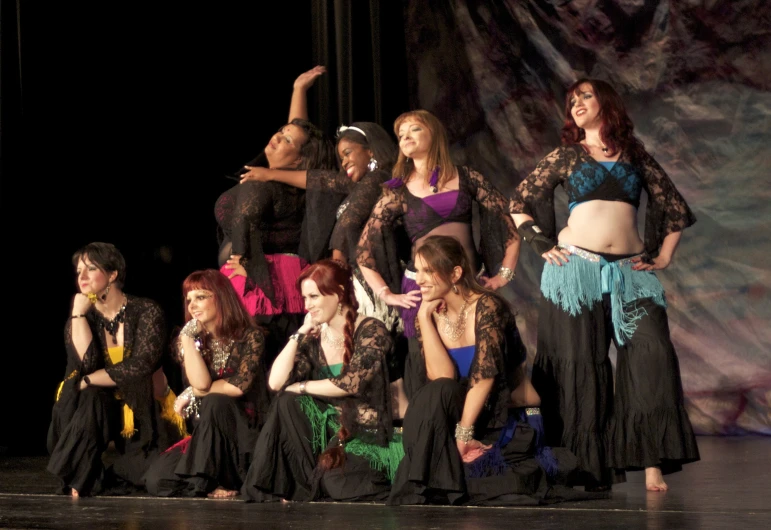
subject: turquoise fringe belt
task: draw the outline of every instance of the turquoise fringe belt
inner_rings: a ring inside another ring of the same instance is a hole
[[[637,271],[631,268],[637,256],[610,262],[599,255],[572,245],[559,243],[559,247],[568,251],[573,256],[582,259],[571,259],[568,263],[561,266],[546,264],[543,270],[541,282],[541,291],[544,297],[573,316],[580,314],[583,307],[590,307],[595,303],[601,301],[603,294],[610,294],[612,320],[615,337],[619,345],[625,344],[633,335],[637,328],[637,321],[647,314],[644,308],[638,308],[635,302],[640,299],[649,298],[656,304],[666,308],[666,301],[663,287],[653,271]]]

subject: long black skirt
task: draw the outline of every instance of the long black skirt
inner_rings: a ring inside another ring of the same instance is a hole
[[[148,429],[148,425],[138,425],[138,431],[130,438],[126,439],[121,435],[123,401],[116,399],[114,390],[88,386],[70,399],[75,400],[74,410],[65,412],[67,405],[63,399],[54,405],[49,436],[49,459],[47,470],[60,479],[59,494],[69,494],[73,488],[82,496],[102,494],[110,495],[127,494],[142,486],[142,476],[158,452],[149,450],[141,439],[141,429]],[[102,456],[112,441],[118,454],[111,466],[105,467]]]
[[[625,481],[624,471],[659,466],[664,474],[680,470],[683,464],[700,460],[694,433],[685,408],[678,360],[670,337],[666,310],[649,299],[640,299],[636,303],[644,312],[631,339],[621,346],[616,343],[617,355],[615,390],[609,353],[610,341],[614,340],[609,298],[606,294],[603,299],[574,317],[542,296],[540,308],[537,353],[534,363],[532,381],[541,398],[547,444],[565,446],[578,457],[581,473],[576,483],[594,487]]]
[[[314,434],[310,421],[302,409],[297,394],[286,392],[277,397],[271,405],[267,420],[255,444],[253,460],[241,491],[242,495],[250,502],[273,502],[283,499],[291,501],[370,501],[384,500],[390,488],[390,482],[383,473],[372,468],[367,459],[346,453],[344,466],[324,471],[318,468],[317,461],[319,455],[314,452],[313,444]],[[326,434],[329,445],[336,443],[335,433],[328,429]],[[315,400],[321,409],[326,408],[326,403],[321,400]]]
[[[234,491],[240,491],[251,460],[251,452],[258,432],[249,420],[237,399],[221,394],[209,394],[202,399],[198,418],[190,438],[162,453],[152,464],[144,477],[144,483],[149,494],[157,496],[181,496],[192,497],[206,495],[218,487]]]
[[[427,383],[413,395],[404,422],[403,440],[405,456],[398,469],[387,504],[392,505],[415,504],[488,505],[500,506],[537,505],[569,500],[604,498],[607,494],[587,494],[550,480],[536,458],[536,432],[526,421],[512,423],[513,428],[501,446],[497,445],[502,438],[501,428],[479,433],[477,439],[499,451],[497,463],[490,459],[490,464],[497,464],[497,469],[484,472],[483,461],[464,465],[453,433],[462,413],[465,395],[460,384],[452,379],[442,378]],[[576,463],[575,458],[566,451],[555,450],[559,466],[555,476],[567,480]],[[482,459],[495,453],[491,452]]]

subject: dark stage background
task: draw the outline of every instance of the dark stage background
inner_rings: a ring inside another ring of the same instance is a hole
[[[507,194],[557,142],[564,86],[583,73],[609,80],[622,92],[640,135],[692,205],[700,222],[685,234],[675,265],[660,275],[669,294],[672,331],[680,355],[689,410],[698,432],[712,434],[771,433],[771,385],[769,276],[769,142],[771,125],[769,7],[763,0],[733,2],[629,0],[601,1],[364,1],[228,2],[202,6],[179,2],[153,4],[32,2],[20,0],[0,3],[2,57],[0,146],[2,167],[0,182],[5,275],[1,335],[0,450],[13,454],[43,454],[54,391],[64,371],[63,330],[75,284],[70,256],[81,245],[98,240],[116,243],[128,260],[127,292],[156,299],[165,307],[170,326],[182,324],[181,281],[193,270],[216,266],[217,245],[213,205],[219,194],[235,183],[225,178],[262,149],[273,132],[285,122],[294,78],[319,63],[330,69],[310,91],[310,117],[331,133],[340,124],[362,119],[380,122],[387,130],[401,111],[421,107],[435,112],[448,127],[457,161],[477,167]],[[513,295],[532,359],[539,264],[524,248]]]

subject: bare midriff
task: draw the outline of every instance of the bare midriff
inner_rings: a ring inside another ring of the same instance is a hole
[[[442,235],[455,237],[459,241],[466,251],[467,255],[476,275],[477,271],[476,254],[473,238],[472,229],[470,225],[462,222],[449,222],[438,226],[427,234],[415,241],[412,248],[413,260],[415,250],[421,245],[424,239],[432,235]]]
[[[573,209],[568,219],[567,225],[559,234],[558,239],[559,243],[573,245],[590,251],[613,254],[631,254],[643,252],[644,245],[639,235],[637,227],[637,209],[632,205],[624,202],[614,201],[592,200],[577,205]]]

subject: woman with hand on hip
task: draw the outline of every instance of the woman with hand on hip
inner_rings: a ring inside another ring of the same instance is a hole
[[[191,436],[164,452],[145,475],[145,486],[150,494],[160,496],[207,496],[211,498],[226,498],[238,495],[251,459],[251,453],[259,428],[264,421],[269,402],[264,365],[264,335],[255,325],[227,278],[215,269],[192,272],[183,282],[186,323],[176,339],[175,358],[182,366],[184,378],[189,384],[176,400],[175,409],[180,416],[188,420],[193,428]]]
[[[685,407],[678,360],[669,334],[664,291],[654,272],[670,265],[683,230],[695,222],[694,215],[667,175],[634,134],[634,127],[618,94],[606,81],[583,78],[568,87],[561,146],[548,154],[516,189],[509,208],[522,236],[546,262],[542,273],[537,353],[533,370],[533,382],[542,399],[542,407],[549,443],[564,445],[578,456],[583,474],[580,481],[589,490],[610,489],[612,483],[625,480],[624,470],[645,470],[647,491],[666,491],[663,475],[680,470],[682,464],[699,460],[699,451]],[[556,239],[553,191],[561,184],[569,197],[569,218]],[[637,232],[637,215],[642,189],[648,194],[644,241]],[[616,385],[608,351],[612,339],[617,347]]]

